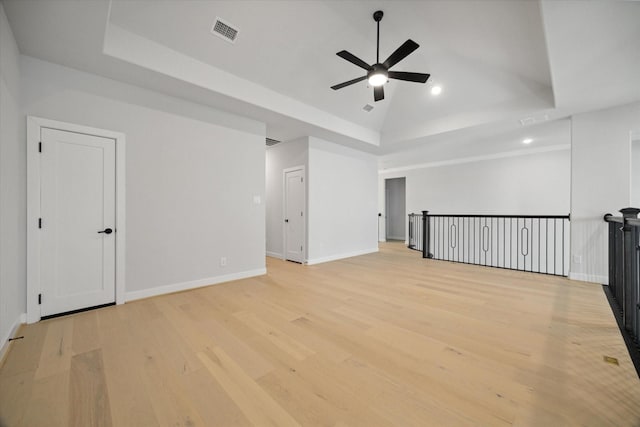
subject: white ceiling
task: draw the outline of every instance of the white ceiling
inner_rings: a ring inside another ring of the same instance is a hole
[[[477,128],[473,130],[473,137],[460,133],[458,138],[450,138],[442,139],[435,137],[427,144],[418,145],[404,150],[388,154],[379,158],[379,169],[384,171],[405,170],[424,165],[439,165],[454,161],[460,162],[469,159],[495,158],[512,154],[539,152],[570,148],[571,134],[571,124],[569,119],[561,119],[542,123],[534,127],[498,132],[494,126],[489,133]],[[526,139],[531,139],[532,143],[526,144],[522,143]]]
[[[577,112],[640,100],[640,2],[542,1],[297,1],[83,0],[4,0],[5,9],[22,53],[199,102],[266,122],[268,137],[286,140],[309,134],[382,154],[414,148],[422,144],[482,132],[517,132],[521,117],[545,113],[555,120]],[[376,103],[365,81],[334,92],[329,86],[363,75],[363,70],[334,55],[343,48],[368,62],[375,62],[375,24],[371,16],[378,8],[386,13],[381,23],[381,61],[409,37],[421,47],[396,66],[393,70],[431,73],[431,82],[444,86],[439,97],[430,96],[428,85],[391,80],[385,87],[385,100]],[[236,44],[230,44],[209,33],[216,15],[240,28]],[[369,114],[361,109],[367,102],[376,107]]]

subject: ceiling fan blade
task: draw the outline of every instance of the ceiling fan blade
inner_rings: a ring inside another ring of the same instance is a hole
[[[374,101],[376,101],[376,102],[384,99],[384,90],[383,86],[375,86],[374,89]]]
[[[333,90],[337,90],[342,88],[356,83],[364,80],[368,77],[364,76],[363,77],[359,77],[333,86],[331,87]]]
[[[383,64],[387,69],[388,69],[402,60],[418,48],[419,46],[417,43],[409,39],[393,52]]]
[[[369,64],[352,54],[345,50],[343,50],[339,52],[338,51],[337,55],[346,60],[368,71],[371,68]]]
[[[399,72],[389,71],[388,76],[389,78],[407,81],[423,83],[427,83],[426,82],[430,76],[430,74],[417,73],[411,72]]]

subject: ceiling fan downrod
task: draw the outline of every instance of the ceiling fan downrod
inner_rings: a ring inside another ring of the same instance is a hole
[[[379,49],[380,29],[380,22],[383,16],[383,11],[377,10],[379,11],[374,12],[373,17],[374,20],[377,24],[377,46],[376,59],[376,63],[379,63]]]

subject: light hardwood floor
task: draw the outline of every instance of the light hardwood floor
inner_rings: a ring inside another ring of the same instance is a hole
[[[600,286],[554,277],[427,260],[399,244],[383,244],[379,253],[309,267],[268,258],[268,275],[140,301],[46,321],[20,328],[24,338],[13,343],[0,374],[0,426],[102,426],[444,426],[471,425],[496,426],[640,426],[640,384]],[[620,364],[606,363],[604,356],[616,358]]]

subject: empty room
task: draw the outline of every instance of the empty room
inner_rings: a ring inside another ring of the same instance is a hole
[[[511,0],[0,0],[0,427],[309,426],[640,426],[640,1]]]

